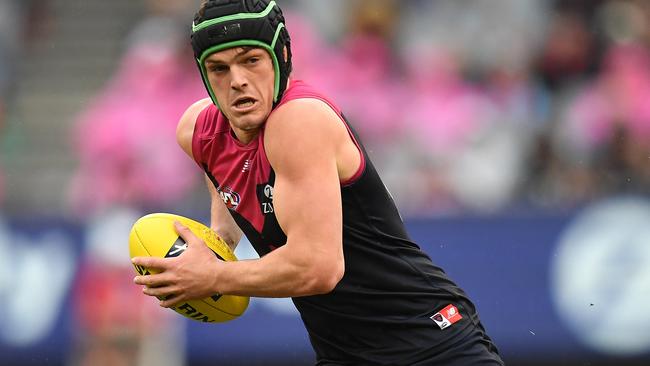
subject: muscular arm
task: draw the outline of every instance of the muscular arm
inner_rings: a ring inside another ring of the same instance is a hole
[[[214,186],[207,176],[205,176],[206,184],[211,197],[210,216],[210,226],[231,248],[234,251],[242,236],[242,232],[237,226],[224,204]],[[177,140],[179,144],[189,157],[193,159],[192,144],[192,138],[197,117],[208,105],[212,103],[209,99],[203,99],[190,106],[181,118],[177,128]]]
[[[353,144],[352,160],[345,153],[352,143],[344,126],[335,114],[321,102],[309,100],[296,100],[284,106],[273,115],[274,119],[268,122],[265,134],[265,145],[267,154],[276,174],[273,199],[276,216],[280,225],[287,236],[287,243],[259,260],[227,263],[221,269],[218,274],[219,282],[215,284],[218,293],[271,297],[304,296],[330,292],[344,275],[344,261],[342,245],[342,210],[339,171],[353,170],[359,165],[358,152]]]
[[[342,243],[342,209],[340,181],[353,175],[360,163],[360,156],[345,127],[332,110],[319,101],[303,99],[291,101],[278,109],[267,123],[265,134],[266,152],[276,176],[273,199],[276,216],[280,225],[287,236],[286,244],[259,259],[234,262],[223,262],[209,255],[209,249],[186,228],[176,227],[188,243],[188,248],[181,256],[173,258],[134,258],[134,264],[161,269],[161,273],[136,277],[136,284],[145,285],[144,293],[153,296],[174,296],[160,304],[165,307],[172,307],[184,300],[201,298],[215,293],[262,297],[295,297],[329,293],[342,278],[345,270]]]

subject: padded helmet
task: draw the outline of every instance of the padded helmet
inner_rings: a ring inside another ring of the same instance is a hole
[[[281,10],[275,1],[263,0],[207,0],[201,12],[196,14],[192,25],[191,42],[194,53],[203,81],[214,104],[219,106],[218,102],[208,80],[205,65],[205,59],[213,53],[229,48],[250,46],[264,48],[270,55],[273,63],[275,75],[274,94],[274,106],[278,103],[287,87],[288,78],[292,68],[291,59],[290,38],[285,25],[285,20]],[[287,50],[287,60],[285,61],[284,53],[285,45]]]

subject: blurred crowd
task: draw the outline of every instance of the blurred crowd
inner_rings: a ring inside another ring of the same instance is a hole
[[[642,0],[501,0],[489,1],[422,0],[284,1],[283,5],[293,40],[294,78],[303,79],[331,95],[360,134],[395,199],[405,215],[432,215],[469,212],[485,213],[523,209],[570,210],[600,197],[622,193],[648,194],[650,184],[650,2]],[[128,36],[114,76],[78,116],[72,142],[79,164],[66,195],[71,212],[84,215],[123,205],[147,209],[174,208],[189,196],[203,195],[198,171],[177,147],[174,138],[174,127],[185,106],[205,95],[188,46],[188,25],[198,0],[178,1],[143,1],[145,14]],[[27,27],[19,26],[29,19],[29,2],[1,0],[0,131],[5,107],[12,97],[16,62]]]
[[[534,0],[462,1],[408,1],[370,0],[335,4],[348,8],[338,20],[315,2],[304,2],[290,14],[288,27],[293,33],[297,75],[329,91],[364,138],[400,208],[409,215],[421,215],[530,209],[569,210],[610,194],[650,194],[650,2],[641,0],[578,0],[538,1]],[[321,22],[333,26],[319,30],[305,15],[328,17]]]
[[[304,79],[332,95],[362,136],[400,207],[410,215],[471,211],[493,211],[518,207],[571,208],[605,195],[624,192],[647,193],[650,177],[650,55],[650,3],[641,0],[539,1],[535,0],[451,1],[338,0],[325,2],[309,1],[284,1],[292,37],[295,68],[294,77]],[[77,213],[96,212],[115,205],[134,205],[144,208],[175,204],[188,195],[197,180],[194,168],[178,151],[173,140],[175,124],[184,107],[205,95],[187,45],[187,25],[197,1],[147,1],[147,14],[127,38],[118,68],[105,87],[80,115],[73,135],[80,166],[69,188],[70,208]],[[29,27],[24,26],[36,9],[27,2],[1,0],[0,130],[7,105],[11,100],[17,61]]]

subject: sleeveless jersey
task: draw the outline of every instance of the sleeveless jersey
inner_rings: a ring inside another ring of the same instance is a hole
[[[279,105],[301,98],[312,98],[324,102],[334,110],[348,129],[362,156],[362,163],[356,175],[340,186],[343,211],[343,247],[346,273],[333,291],[328,294],[293,298],[308,332],[320,365],[330,363],[358,365],[414,364],[440,352],[481,326],[474,307],[463,292],[430,259],[409,237],[394,203],[357,136],[334,103],[301,81],[292,81]],[[199,116],[196,122],[192,146],[194,158],[210,178],[238,225],[261,257],[285,243],[287,238],[275,218],[273,198],[274,172],[265,154],[263,128],[257,138],[245,146],[235,138],[225,117],[214,105],[209,105]],[[448,327],[436,322],[437,313],[452,304],[459,312],[458,321]]]

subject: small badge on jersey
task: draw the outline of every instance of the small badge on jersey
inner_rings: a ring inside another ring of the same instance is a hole
[[[442,330],[447,328],[458,321],[463,318],[462,317],[457,309],[454,305],[450,304],[443,309],[430,317],[430,319],[434,321],[440,328]]]

